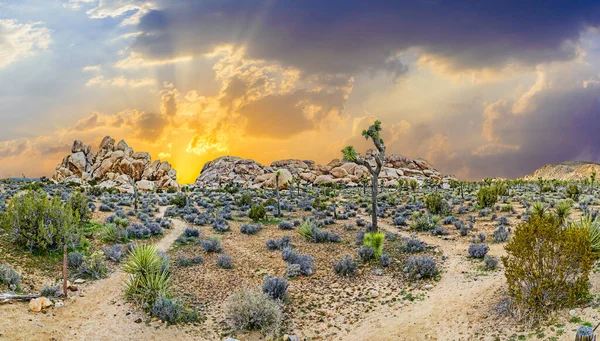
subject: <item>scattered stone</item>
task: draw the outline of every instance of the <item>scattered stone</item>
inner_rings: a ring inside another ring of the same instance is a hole
[[[72,283],[77,284],[84,284],[86,281],[82,279],[77,279]]]
[[[433,289],[434,286],[431,284],[426,284],[424,287],[424,289],[429,290]]]
[[[142,322],[142,318],[136,318],[138,319],[134,320],[134,322],[139,324],[140,323]]]
[[[32,299],[29,304],[29,307],[30,311],[34,312],[38,312],[42,311],[42,310],[52,306],[53,304],[48,298],[44,297],[40,297],[38,298]]]
[[[377,269],[373,269],[372,272],[373,275],[382,276],[384,274],[384,270],[380,268],[375,268]]]
[[[376,290],[374,289],[369,291],[369,295],[371,298],[375,298],[379,296],[379,292]]]

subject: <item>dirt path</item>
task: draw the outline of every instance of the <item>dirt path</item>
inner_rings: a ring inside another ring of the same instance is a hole
[[[418,238],[432,245],[437,245],[439,250],[449,258],[445,262],[441,280],[435,284],[434,288],[428,291],[424,300],[409,304],[397,310],[389,308],[383,308],[374,312],[355,329],[343,337],[343,341],[357,341],[368,340],[372,341],[411,340],[472,340],[477,331],[473,330],[473,326],[477,326],[477,320],[481,319],[481,307],[476,307],[485,303],[495,295],[503,282],[497,278],[502,275],[499,271],[483,276],[475,276],[474,265],[466,256],[466,250],[464,242],[443,239],[425,235]],[[503,250],[502,245],[492,244],[490,254],[498,256],[502,254]]]
[[[77,297],[67,301],[64,307],[49,310],[46,314],[29,312],[26,304],[22,303],[7,304],[0,307],[0,339],[15,340],[151,340],[157,339],[170,340],[190,338],[183,330],[177,327],[172,327],[156,329],[134,321],[147,320],[143,314],[123,300],[123,283],[127,275],[119,269],[106,278],[84,285]],[[167,251],[177,238],[187,226],[183,221],[173,219],[173,228],[165,230],[165,235],[156,245],[160,250]]]

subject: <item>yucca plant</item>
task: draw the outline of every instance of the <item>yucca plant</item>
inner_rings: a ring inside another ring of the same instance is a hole
[[[316,226],[311,221],[307,220],[300,225],[298,229],[298,233],[307,240],[312,241],[314,241],[315,237],[315,228]]]
[[[546,214],[547,210],[547,209],[541,202],[537,202],[532,205],[532,215],[538,217],[542,217]]]
[[[385,236],[386,235],[382,232],[369,232],[364,235],[364,241],[363,245],[372,248],[375,252],[375,256],[378,260],[381,255],[382,255]]]
[[[571,228],[572,227],[584,228],[589,230],[590,240],[590,247],[593,253],[598,257],[600,254],[600,222],[596,219],[592,219],[591,215],[587,215],[580,218],[579,221],[574,221],[570,223]]]
[[[159,297],[168,297],[171,281],[167,263],[164,258],[160,256],[158,249],[154,245],[144,244],[138,244],[133,247],[129,254],[129,258],[124,265],[123,270],[130,275],[125,284],[126,290],[125,294],[127,298],[149,309]]]
[[[568,200],[563,200],[559,202],[559,203],[555,208],[555,213],[561,223],[564,223],[566,219],[567,219],[571,212],[571,204]]]

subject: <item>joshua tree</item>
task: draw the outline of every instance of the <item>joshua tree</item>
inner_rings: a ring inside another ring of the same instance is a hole
[[[281,174],[280,170],[278,170],[275,175],[276,179],[276,187],[277,205],[277,216],[279,217],[281,216],[280,203],[279,183],[279,179]]]
[[[418,182],[415,180],[411,180],[409,184],[411,189],[414,193],[418,187]]]
[[[542,177],[538,177],[538,180],[537,180],[540,191],[540,199],[543,195],[543,188],[545,181]]]
[[[594,172],[591,173],[590,178],[590,194],[592,194],[595,180],[596,174],[595,170]]]
[[[369,181],[368,177],[367,176],[363,174],[360,179],[360,181],[363,187],[363,195],[367,196],[366,195],[366,187]]]
[[[346,160],[366,167],[371,175],[372,177],[372,224],[370,228],[370,232],[378,232],[377,217],[377,203],[378,181],[378,177],[384,163],[385,155],[385,146],[383,140],[380,136],[381,128],[381,122],[377,119],[367,130],[363,130],[362,134],[367,140],[370,138],[374,144],[378,152],[374,155],[376,165],[374,169],[370,162],[364,159],[357,154],[353,146],[348,146],[343,149],[342,152]]]

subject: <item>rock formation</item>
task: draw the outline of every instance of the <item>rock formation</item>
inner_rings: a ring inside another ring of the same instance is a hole
[[[548,164],[538,169],[532,174],[527,175],[522,179],[530,181],[535,180],[541,177],[546,180],[578,180],[589,179],[593,172],[596,172],[598,178],[600,178],[600,164],[591,162],[579,161],[568,161],[552,164]]]
[[[179,184],[176,180],[176,171],[172,169],[169,163],[158,160],[152,162],[150,156],[147,152],[134,152],[123,139],[115,145],[115,140],[108,135],[101,141],[98,153],[93,153],[90,146],[86,146],[79,140],[74,141],[71,154],[67,155],[57,167],[52,177],[56,182],[73,182],[84,184],[91,180],[96,181],[100,187],[115,187],[124,192],[133,192],[131,181],[135,181],[139,190],[149,190],[169,188],[178,188]]]
[[[358,186],[362,177],[371,178],[366,167],[336,159],[333,160],[326,165],[319,165],[309,160],[287,159],[272,162],[269,166],[265,166],[253,160],[229,156],[225,156],[206,163],[195,183],[197,187],[215,188],[225,184],[234,183],[246,188],[275,188],[275,173],[280,170],[280,187],[284,188],[290,185],[289,181],[298,178],[302,184],[315,184],[338,183],[350,186]],[[385,165],[382,169],[380,177],[386,187],[395,187],[400,180],[416,181],[422,184],[426,179],[441,180],[444,184],[455,178],[451,176],[444,176],[430,165],[426,160],[420,159],[413,160],[398,154],[393,154],[385,157]],[[366,156],[368,160],[373,151],[368,151]]]

